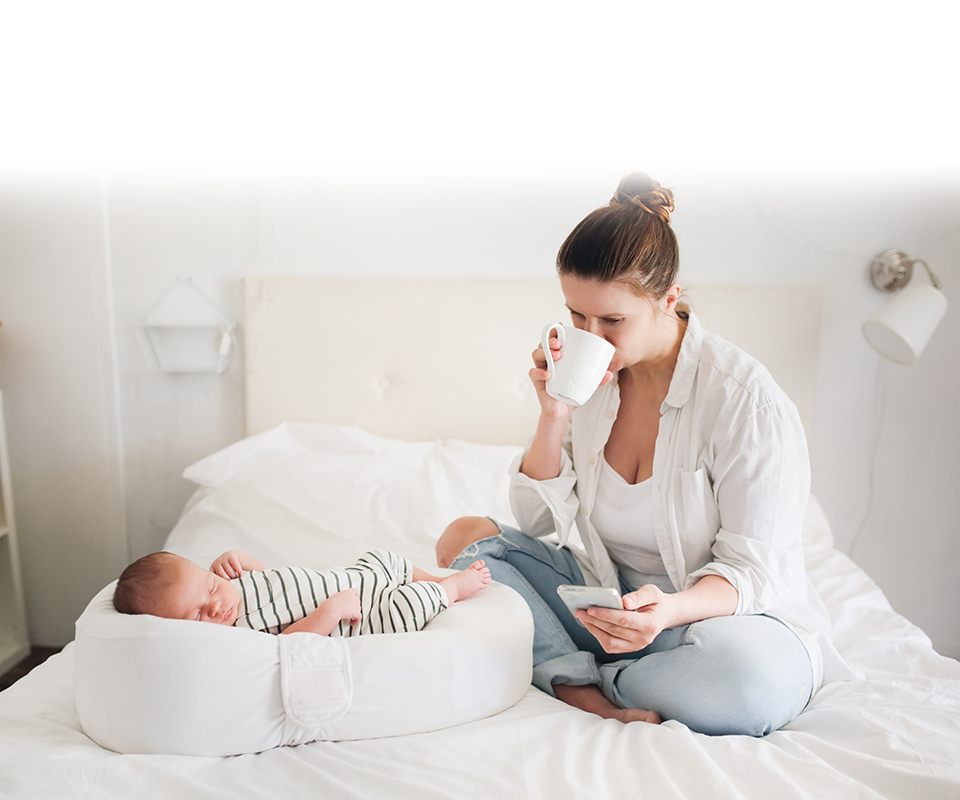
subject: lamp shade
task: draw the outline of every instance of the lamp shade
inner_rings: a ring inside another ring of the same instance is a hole
[[[862,329],[865,338],[880,354],[897,363],[908,365],[915,364],[946,311],[947,303],[945,295],[933,286],[921,284],[908,286],[893,300],[863,324]]]

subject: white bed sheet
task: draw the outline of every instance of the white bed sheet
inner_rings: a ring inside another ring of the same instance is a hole
[[[343,798],[395,797],[606,798],[958,798],[960,789],[960,663],[937,655],[924,633],[893,611],[880,590],[849,558],[833,549],[829,524],[813,500],[804,534],[809,571],[832,616],[839,651],[863,674],[863,679],[826,685],[796,721],[763,739],[702,736],[676,723],[624,725],[577,711],[531,688],[518,704],[497,716],[434,733],[355,742],[321,742],[231,758],[120,755],[101,749],[81,732],[72,698],[72,645],[0,695],[0,794],[16,800],[43,798],[292,797],[304,795]],[[516,449],[454,442],[412,444],[383,439],[357,430],[327,426],[283,425],[240,443],[193,466],[187,474],[201,486],[168,541],[169,548],[205,564],[229,546],[251,551],[270,563],[304,563],[320,568],[345,563],[370,546],[391,546],[426,568],[434,566],[433,544],[446,523],[463,514],[491,515],[510,521],[505,470]]]

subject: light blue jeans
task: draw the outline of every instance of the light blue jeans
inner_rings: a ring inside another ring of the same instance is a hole
[[[533,685],[552,695],[554,684],[597,685],[608,699],[620,708],[640,708],[657,712],[663,720],[677,720],[697,732],[712,735],[739,734],[759,737],[780,728],[801,712],[811,696],[813,674],[809,657],[799,638],[788,627],[772,617],[762,615],[715,617],[664,631],[645,649],[632,653],[611,655],[603,651],[598,641],[572,616],[555,591],[559,584],[584,584],[583,576],[571,552],[499,524],[501,535],[477,541],[464,549],[451,566],[461,570],[480,557],[486,562],[494,580],[516,589],[531,607],[535,628],[533,651]],[[624,594],[640,587],[620,586]]]

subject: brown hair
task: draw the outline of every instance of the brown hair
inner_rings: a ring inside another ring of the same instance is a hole
[[[165,587],[169,580],[169,568],[179,557],[165,550],[147,555],[130,564],[121,574],[113,596],[113,604],[117,611],[126,614],[138,614],[151,613],[149,609],[155,607],[157,595]]]
[[[557,270],[560,275],[572,275],[604,282],[622,282],[639,296],[659,301],[675,282],[679,266],[679,253],[676,238],[669,224],[673,203],[673,193],[642,172],[633,172],[623,178],[608,205],[595,210],[580,222],[562,245],[557,257]]]

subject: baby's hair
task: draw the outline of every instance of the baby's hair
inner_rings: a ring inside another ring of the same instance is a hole
[[[120,577],[113,596],[113,604],[116,610],[125,614],[139,614],[150,613],[149,609],[155,606],[157,596],[168,580],[168,570],[180,557],[165,551],[161,551],[142,557],[125,568]]]
[[[673,193],[642,172],[633,172],[624,177],[608,205],[597,209],[581,221],[562,245],[557,258],[557,273],[605,282],[622,282],[638,295],[653,300],[661,299],[675,282],[679,266],[679,254],[677,240],[669,224],[673,203]]]

